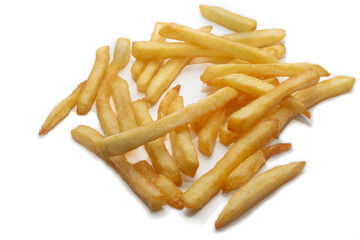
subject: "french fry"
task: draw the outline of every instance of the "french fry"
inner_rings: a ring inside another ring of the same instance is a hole
[[[170,132],[170,140],[173,153],[174,157],[178,164],[180,170],[187,176],[194,177],[196,173],[199,166],[198,155],[197,157],[197,152],[192,141],[188,125],[183,125],[185,126],[180,127],[175,130]],[[178,96],[178,97],[174,98],[168,109],[168,114],[174,113],[174,112],[178,111],[184,107],[183,98]]]
[[[286,53],[286,48],[284,44],[278,44],[274,45],[262,48],[260,49],[272,55],[278,59],[281,59]]]
[[[233,41],[240,42],[247,45],[260,48],[269,46],[279,42],[286,36],[286,34],[285,30],[281,29],[265,29],[263,30],[259,30],[247,32],[240,32],[231,34],[223,35],[222,37]]]
[[[212,86],[216,85],[219,86],[228,86],[234,88],[251,96],[255,98],[265,94],[275,88],[275,86],[266,82],[273,79],[268,79],[265,81],[257,78],[242,74],[232,74],[222,77],[218,78],[207,83],[207,85]],[[312,117],[302,102],[293,97],[294,96],[289,95],[282,100],[280,104],[290,109],[298,112],[304,115],[309,118]]]
[[[50,131],[61,121],[65,118],[76,105],[81,91],[86,82],[87,81],[85,81],[78,85],[78,86],[70,95],[63,100],[57,105],[55,106],[48,116],[41,128],[38,134],[41,136],[46,134]]]
[[[218,229],[225,226],[234,220],[239,217],[244,213],[284,184],[297,176],[303,170],[305,166],[305,162],[296,162],[290,164],[276,167],[269,170],[255,177],[232,196],[222,211],[217,219],[215,224],[215,228]]]
[[[312,70],[309,70],[290,78],[263,95],[253,101],[233,114],[229,117],[228,126],[230,130],[238,132],[242,132],[252,126],[268,113],[274,109],[281,102],[283,98],[295,91],[297,91],[314,85],[318,82],[320,78],[316,71]]]
[[[198,133],[203,125],[204,125],[209,118],[213,113],[214,112],[210,112],[206,114],[190,123],[190,128],[194,131]]]
[[[156,171],[166,176],[178,186],[181,186],[182,182],[181,176],[177,165],[175,161],[170,155],[166,148],[164,143],[164,139],[160,136],[160,137],[152,141],[145,143],[145,148],[147,152]],[[146,101],[142,99],[132,102],[132,107],[135,114],[136,120],[139,126],[143,126],[152,123],[153,121],[148,110],[148,105]]]
[[[162,192],[165,195],[167,203],[171,206],[177,209],[183,209],[184,206],[182,198],[183,192],[169,179],[165,176],[161,174],[157,174],[152,167],[147,161],[142,161],[138,162],[133,165],[135,169],[139,172],[152,183],[158,187]]]
[[[257,22],[255,20],[241,16],[237,14],[231,12],[220,7],[211,6],[205,5],[200,5],[200,11],[203,16],[208,19],[216,23],[236,32],[244,32],[251,31],[255,30],[257,26]]]
[[[196,103],[189,105],[178,111],[163,118],[148,124],[122,133],[108,137],[103,140],[98,142],[97,145],[101,153],[106,156],[121,154],[131,150],[148,142],[154,140],[175,129],[190,123],[196,119],[204,115],[209,112],[215,111],[220,108],[233,99],[238,95],[237,91],[228,87],[226,87],[219,90],[211,95]]]
[[[274,77],[290,77],[310,69],[314,69],[321,77],[330,75],[327,71],[320,66],[315,64],[305,63],[278,63],[274,64],[221,64],[208,67],[201,76],[201,80],[205,83],[211,80],[227,75],[235,73],[242,73],[250,76],[267,78]]]
[[[219,192],[223,183],[229,174],[242,162],[251,155],[270,141],[277,128],[278,123],[276,120],[261,121],[250,130],[228,150],[228,152],[216,164],[210,171],[203,175],[190,186],[185,192],[183,196],[185,207],[193,209],[200,209],[215,195]]]
[[[188,65],[201,64],[207,63],[218,64],[223,64],[228,63],[228,62],[233,60],[235,58],[229,57],[194,57],[188,64]]]
[[[117,41],[115,48],[113,59],[109,66],[107,68],[103,78],[98,89],[96,100],[96,107],[99,120],[102,128],[106,136],[109,136],[121,132],[116,114],[114,113],[110,104],[111,90],[111,86],[113,81],[116,77],[119,71],[125,67],[128,63],[130,59],[130,42],[128,39],[120,38]]]
[[[170,23],[165,26],[160,30],[159,34],[163,36],[168,38],[190,42],[204,48],[208,48],[226,53],[236,58],[242,59],[254,63],[274,63],[278,62],[276,58],[270,54],[257,48],[253,47],[237,42],[232,41],[210,33],[206,33],[195,29],[174,23]]]
[[[112,94],[115,105],[117,110],[120,128],[122,131],[132,129],[137,127],[137,124],[134,113],[131,106],[131,100],[130,96],[129,87],[126,81],[120,77],[118,76],[117,76],[112,85]]]
[[[261,149],[256,152],[239,165],[227,178],[224,182],[222,189],[223,193],[229,192],[239,188],[245,184],[257,173],[270,157],[281,153],[287,151],[291,148],[291,144],[286,144],[278,143],[280,144],[275,144]]]
[[[187,57],[185,58],[175,58],[171,59],[166,63],[162,67],[153,78],[151,82],[146,90],[145,99],[151,104],[155,104],[159,100],[162,95],[176,78],[182,70],[191,59]],[[210,32],[213,28],[210,26],[206,26],[199,29],[200,32]]]
[[[89,111],[96,98],[98,88],[103,77],[110,60],[109,46],[105,46],[100,48],[96,52],[96,57],[94,65],[92,70],[85,84],[80,93],[77,105],[77,114],[82,115],[86,115]]]
[[[170,89],[162,100],[159,105],[157,114],[158,118],[159,119],[160,119],[168,115],[169,108],[171,104],[174,100],[176,98],[179,96],[179,92],[181,87],[180,85],[176,85],[174,88]]]
[[[121,155],[108,158],[103,158],[112,164],[118,172],[122,178],[129,186],[143,201],[151,210],[157,210],[161,208],[165,203],[165,197],[163,193],[156,186],[150,182],[142,175],[130,164],[128,163],[123,155]],[[97,155],[100,156],[99,152],[97,150],[95,143],[100,140],[104,138],[102,135],[95,130],[89,127],[85,126],[79,126],[70,132],[75,141],[84,146]]]
[[[223,145],[228,146],[232,143],[236,142],[240,138],[242,134],[237,132],[232,131],[228,129],[228,125],[226,124],[225,124],[220,128],[219,133],[219,140]]]

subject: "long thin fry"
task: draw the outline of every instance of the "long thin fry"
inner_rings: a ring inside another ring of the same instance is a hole
[[[167,150],[162,137],[160,137],[152,141],[145,143],[145,148],[153,164],[153,165],[157,172],[162,174],[166,176],[176,184],[176,185],[181,186],[182,182],[180,174],[179,169],[174,159],[172,158]],[[136,120],[139,126],[143,126],[152,123],[153,121],[148,110],[148,106],[147,102],[142,99],[132,102],[132,107],[135,114]]]
[[[176,85],[174,88],[170,89],[162,100],[159,105],[157,114],[158,118],[159,119],[160,119],[168,115],[170,105],[171,105],[175,98],[176,98],[179,96],[179,92],[181,87],[180,85]]]
[[[318,82],[320,78],[316,71],[312,70],[309,70],[290,78],[263,95],[253,101],[233,114],[229,117],[228,126],[230,130],[234,131],[241,132],[247,129],[258,121],[268,113],[274,109],[281,102],[283,98],[295,91],[297,91],[314,85]]]
[[[80,115],[84,115],[88,113],[91,107],[95,100],[97,93],[98,88],[103,77],[110,60],[109,46],[99,48],[96,52],[96,57],[94,65],[90,75],[87,80],[85,85],[81,91],[78,101],[77,106],[77,113]]]
[[[281,29],[266,29],[262,30],[259,30],[247,32],[242,32],[224,35],[222,37],[230,40],[240,42],[247,45],[255,47],[266,47],[279,42],[284,38],[286,34],[285,30]]]
[[[250,76],[267,78],[272,77],[290,77],[305,71],[311,69],[315,70],[321,77],[330,75],[325,69],[320,66],[315,64],[305,63],[277,63],[275,64],[221,64],[208,67],[201,76],[201,80],[205,83],[213,79],[227,75],[235,73],[242,73]]]
[[[276,167],[269,170],[257,176],[250,181],[231,197],[229,201],[226,205],[216,221],[215,225],[216,229],[218,229],[225,226],[240,216],[259,202],[284,184],[297,176],[303,170],[305,166],[305,162],[298,162]]]
[[[211,6],[205,5],[200,5],[200,11],[202,15],[206,18],[227,28],[236,32],[244,32],[251,31],[255,30],[257,26],[257,22],[255,20],[241,16],[237,14],[231,12],[220,7]]]
[[[195,29],[174,23],[170,23],[162,28],[159,33],[161,35],[168,38],[190,42],[199,46],[202,47],[224,52],[236,58],[242,59],[254,63],[274,63],[278,62],[276,58],[270,54],[257,48],[253,47],[237,42],[232,41],[210,33],[206,33]]]
[[[211,95],[196,103],[191,104],[180,110],[168,116],[148,124],[107,138],[97,143],[98,148],[105,156],[110,155],[115,155],[124,153],[144,144],[147,142],[154,140],[179,127],[185,125],[206,114],[206,113],[214,111],[220,108],[233,99],[238,95],[237,91],[228,87],[226,87],[219,90]]]
[[[232,171],[224,182],[222,189],[224,193],[232,191],[239,188],[245,184],[257,173],[270,157],[281,153],[287,151],[291,148],[291,144],[286,144],[278,143],[280,144],[275,144],[261,149],[256,152],[248,158]]]
[[[145,93],[146,89],[151,81],[153,77],[157,72],[160,68],[163,63],[163,60],[161,59],[153,59],[155,60],[150,60],[146,66],[143,70],[138,79],[136,83],[138,92],[140,92]]]
[[[76,105],[81,91],[86,82],[87,81],[85,81],[78,85],[78,86],[68,97],[63,100],[57,105],[54,108],[50,113],[41,128],[38,134],[40,135],[44,135],[46,134],[56,126],[59,122],[65,118]]]
[[[274,133],[277,129],[278,121],[270,121],[268,120],[260,122],[250,130],[239,140],[228,151],[216,164],[210,171],[203,175],[196,181],[191,186],[183,195],[184,203],[187,208],[198,209],[203,207],[215,195],[219,192],[223,183],[228,175],[244,160],[271,140]]]
[[[223,64],[228,63],[228,62],[233,60],[235,58],[231,57],[194,57],[188,64],[188,65],[201,64],[206,63],[219,64]]]

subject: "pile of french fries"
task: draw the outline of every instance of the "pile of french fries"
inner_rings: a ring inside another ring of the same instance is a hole
[[[78,115],[86,115],[94,103],[104,135],[87,126],[79,126],[71,131],[73,139],[113,166],[133,191],[152,210],[159,210],[165,203],[177,209],[201,209],[221,190],[225,193],[235,191],[216,221],[215,227],[220,228],[230,223],[281,186],[298,175],[305,168],[305,162],[296,162],[273,168],[261,174],[256,175],[270,157],[288,151],[292,145],[288,143],[270,144],[273,139],[277,138],[286,125],[299,114],[311,118],[309,108],[324,100],[351,91],[356,80],[350,77],[338,76],[319,82],[320,78],[331,75],[319,65],[307,63],[278,63],[287,50],[281,42],[286,32],[281,29],[256,30],[257,22],[217,7],[201,5],[200,10],[204,17],[235,32],[221,37],[211,33],[212,27],[208,26],[196,29],[173,23],[156,23],[150,41],[133,42],[131,52],[129,39],[118,38],[111,63],[108,45],[96,51],[95,63],[88,79],[80,84],[73,92],[53,109],[40,130],[39,135],[48,134],[76,105]],[[180,91],[180,84],[169,90],[168,89],[186,65],[210,63],[201,76],[201,82],[217,90],[198,102],[185,106]],[[212,156],[217,138],[225,146],[231,145],[226,153],[212,169],[198,179],[183,193],[179,188],[182,184],[182,174],[194,178],[199,166],[198,153],[193,143],[191,131],[197,134],[199,152],[208,157]],[[143,99],[131,101],[128,82],[117,75],[129,62],[131,54],[137,59],[130,69],[138,91],[145,94]],[[126,159],[125,153],[144,145],[150,161],[143,160],[131,165]],[[156,104],[163,95],[157,114],[157,119],[153,120],[148,109]],[[172,152],[167,151],[164,141],[168,133]],[[284,81],[279,82],[279,77],[289,77]],[[166,38],[179,41],[166,42]],[[114,109],[110,103],[111,99],[114,103]]]

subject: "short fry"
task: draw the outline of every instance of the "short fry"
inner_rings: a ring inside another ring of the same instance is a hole
[[[211,6],[205,5],[200,5],[200,11],[203,16],[208,19],[216,23],[236,32],[244,32],[251,31],[255,30],[257,26],[257,22],[255,20],[241,16],[237,14],[231,12],[220,7]]]
[[[81,91],[78,101],[77,106],[77,113],[80,115],[84,115],[88,113],[91,107],[95,100],[97,93],[98,88],[109,63],[110,57],[109,50],[109,46],[99,48],[96,52],[96,57],[94,65],[90,75],[87,80],[85,85]]]
[[[271,140],[274,133],[277,129],[278,121],[261,121],[250,130],[239,140],[228,151],[216,164],[210,171],[203,175],[188,188],[183,195],[184,203],[187,208],[198,209],[202,208],[211,198],[219,192],[223,183],[229,174],[244,160],[266,144]]]
[[[229,192],[239,188],[245,184],[257,173],[270,157],[281,153],[287,151],[291,148],[291,144],[286,144],[278,143],[280,144],[275,144],[261,149],[256,152],[239,165],[227,178],[224,182],[222,189],[223,192]]]
[[[229,117],[228,126],[231,131],[241,132],[247,129],[258,121],[268,113],[274,109],[281,102],[283,98],[295,91],[297,91],[314,85],[318,82],[320,78],[316,71],[312,70],[309,70],[290,78],[263,95],[253,101],[233,114]]]
[[[284,38],[286,34],[285,30],[281,29],[265,29],[263,30],[259,30],[247,32],[242,32],[224,35],[222,37],[233,41],[240,42],[247,45],[255,47],[266,47],[274,44],[279,42]]]
[[[297,162],[286,165],[276,167],[269,170],[259,175],[254,178],[233,195],[220,214],[215,224],[216,229],[218,229],[225,226],[240,216],[255,205],[273,192],[284,184],[297,176],[303,170],[305,166],[305,162]]]
[[[63,120],[76,105],[81,91],[86,82],[87,81],[85,81],[78,85],[78,86],[68,97],[63,100],[56,106],[54,108],[48,116],[46,120],[42,126],[39,132],[39,136],[47,134],[50,130],[51,130],[62,120]]]

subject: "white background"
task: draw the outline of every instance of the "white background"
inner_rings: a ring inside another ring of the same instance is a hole
[[[293,148],[290,152],[271,159],[262,171],[277,165],[297,161],[306,161],[307,165],[303,173],[221,232],[214,229],[214,222],[230,196],[219,194],[210,203],[197,213],[184,210],[180,211],[167,207],[157,212],[151,212],[128,188],[114,170],[72,140],[70,130],[82,123],[100,130],[94,107],[86,117],[77,116],[74,111],[49,134],[41,138],[37,136],[38,130],[52,108],[75,88],[77,84],[87,78],[94,62],[96,48],[108,44],[113,50],[117,37],[127,37],[132,41],[149,39],[156,21],[176,22],[197,28],[204,25],[213,24],[215,34],[225,34],[229,31],[203,18],[197,9],[200,3],[218,5],[258,21],[258,28],[284,28],[287,32],[285,43],[287,48],[286,62],[308,62],[321,64],[334,75],[346,75],[358,77],[359,61],[359,37],[358,26],[360,18],[356,1],[284,1],[277,0],[269,1],[120,1],[32,1],[0,1],[1,36],[0,40],[1,106],[0,209],[0,239],[137,239],[141,237],[145,239],[215,239],[231,237],[241,239],[360,239],[360,195],[359,124],[360,120],[358,82],[351,93],[323,102],[311,110],[313,117],[310,121],[301,117],[291,123],[279,138],[280,142],[292,142]],[[182,85],[181,93],[187,105],[207,95],[198,78],[206,65],[193,65],[186,68],[175,82]],[[223,155],[227,148],[217,143],[214,155],[209,159],[199,154],[200,167],[196,178],[212,167]],[[144,96],[135,92],[135,86],[129,74],[130,65],[118,74],[128,80],[134,100]],[[130,155],[131,162],[147,158],[142,150]],[[185,178],[184,191],[193,179]]]

